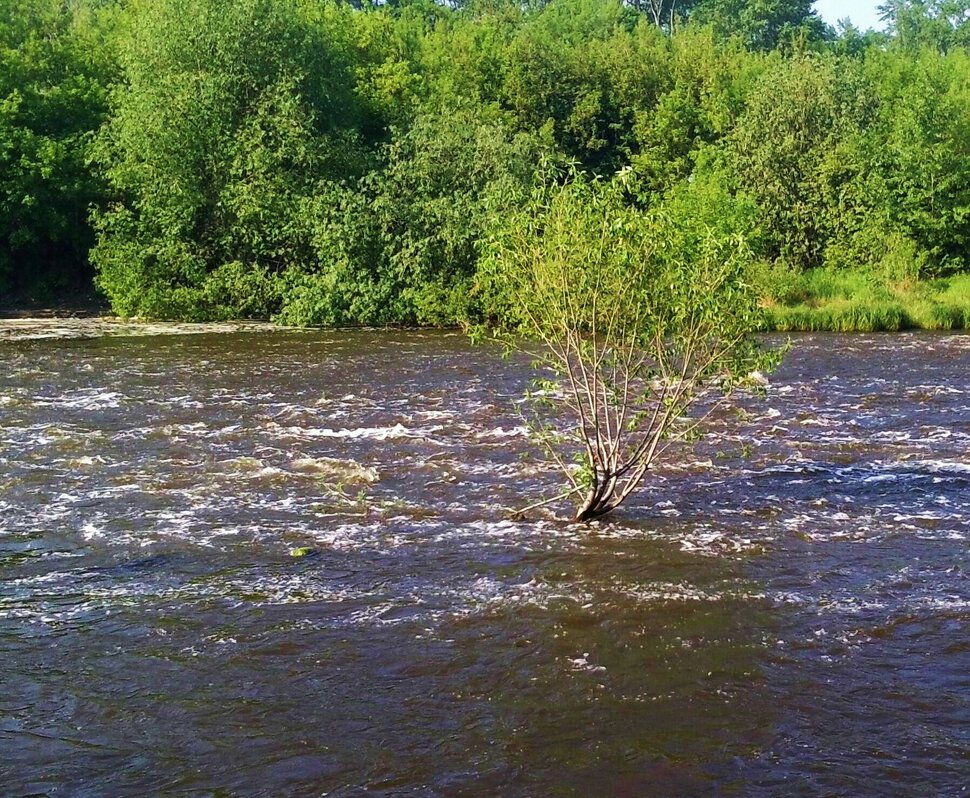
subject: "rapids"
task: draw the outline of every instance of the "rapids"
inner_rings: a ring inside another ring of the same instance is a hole
[[[532,445],[515,405],[529,381],[528,365],[448,332],[296,332],[249,326],[137,328],[0,322],[0,792],[4,795],[179,796],[961,795],[970,779],[970,337],[917,334],[886,336],[799,336],[763,399],[745,399],[720,418],[690,456],[657,470],[637,499],[608,522],[585,528],[545,518],[512,521],[508,512],[559,484]]]

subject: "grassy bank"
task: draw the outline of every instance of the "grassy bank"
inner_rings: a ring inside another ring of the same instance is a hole
[[[772,331],[791,331],[877,332],[913,329],[938,330],[958,330],[970,327],[970,275],[959,275],[945,279],[923,280],[906,279],[895,280],[867,271],[817,269],[800,274],[779,271],[758,275]]]
[[[782,332],[879,332],[923,329],[941,331],[970,329],[970,273],[932,280],[894,279],[871,271],[844,269],[817,269],[799,273],[788,269],[760,267],[752,276],[760,292],[768,318],[767,330]],[[90,289],[73,293],[72,298],[42,302],[30,297],[0,297],[0,319],[62,319],[113,316],[113,311],[104,299]]]

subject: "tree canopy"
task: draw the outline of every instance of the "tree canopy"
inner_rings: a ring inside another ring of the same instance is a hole
[[[732,201],[731,234],[744,237],[757,274],[796,272],[816,267],[882,269],[905,260],[914,276],[950,275],[966,270],[970,214],[970,105],[965,1],[894,0],[882,7],[890,26],[888,34],[825,27],[805,0],[590,0],[352,3],[312,0],[9,0],[0,10],[0,292],[37,298],[73,291],[93,278],[118,314],[177,318],[268,317],[309,324],[470,322],[494,316],[507,307],[480,279],[481,247],[496,222],[531,201],[536,178],[560,182],[565,164],[591,176],[626,175],[626,201],[635,212],[650,214],[692,185],[715,185]]]

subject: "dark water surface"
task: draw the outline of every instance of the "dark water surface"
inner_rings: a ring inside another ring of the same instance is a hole
[[[635,504],[594,530],[547,521],[511,522],[504,511],[557,484],[534,456],[513,404],[528,381],[528,369],[448,333],[255,333],[13,342],[0,344],[0,795],[373,796],[963,795],[970,779],[970,336],[799,337],[763,402],[747,402],[748,422],[728,413],[686,464],[658,472]]]

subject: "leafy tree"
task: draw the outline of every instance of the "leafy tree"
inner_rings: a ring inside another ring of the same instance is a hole
[[[630,157],[646,203],[653,196],[660,196],[678,182],[687,178],[694,172],[698,155],[704,146],[718,142],[729,134],[735,126],[753,86],[769,63],[762,55],[749,53],[736,39],[719,42],[710,28],[689,27],[669,42],[669,55],[664,67],[665,84],[655,103],[645,105],[635,114],[633,128],[634,143]]]
[[[657,27],[669,33],[674,33],[679,20],[686,18],[697,3],[696,0],[629,0],[629,4],[644,14]]]
[[[302,324],[393,323],[454,324],[480,313],[471,289],[478,262],[478,242],[492,224],[494,214],[503,212],[527,191],[538,153],[549,144],[537,137],[512,133],[500,116],[479,116],[461,108],[419,115],[409,132],[397,136],[386,152],[386,163],[363,179],[355,189],[334,186],[319,192],[307,217],[314,219],[313,241],[317,256],[313,264],[299,270],[293,290],[286,292],[281,320]]]
[[[426,52],[436,31],[446,30],[453,16],[448,10],[427,0],[420,0],[360,13],[336,15],[341,24],[323,23],[330,33],[330,38],[341,37],[340,49],[349,55],[353,70],[355,102],[359,103],[358,113],[361,117],[358,127],[368,144],[379,146],[388,142],[391,126],[404,130],[431,94],[429,83],[438,64],[429,69],[426,63]]]
[[[247,315],[266,316],[279,307],[274,283],[291,266],[312,258],[311,234],[302,210],[312,197],[317,180],[352,174],[364,161],[355,154],[353,80],[349,58],[329,32],[352,12],[329,7],[321,11],[292,0],[131,0],[121,58],[125,81],[112,95],[112,117],[101,136],[99,154],[107,176],[122,201],[97,217],[99,241],[92,256],[99,269],[98,282],[118,311],[126,315],[201,318]]]
[[[503,103],[515,116],[521,129],[534,132],[549,124],[559,147],[569,156],[592,168],[617,168],[618,131],[622,124],[619,111],[613,103],[607,74],[599,57],[617,35],[632,28],[636,22],[617,0],[563,0],[551,4],[523,24],[507,49]]]
[[[888,38],[886,34],[869,29],[863,33],[854,25],[848,17],[838,21],[835,27],[835,37],[831,43],[831,50],[838,55],[852,57],[862,57],[870,48],[885,47]]]
[[[888,53],[874,55],[869,65],[880,94],[880,115],[866,149],[869,178],[867,188],[871,206],[883,221],[883,238],[901,236],[913,242],[928,275],[954,272],[966,268],[970,231],[970,56],[961,48],[942,57],[926,50],[913,56]]]
[[[813,10],[813,0],[703,0],[693,12],[692,19],[702,24],[712,25],[721,38],[737,34],[750,48],[762,50],[776,49],[802,33],[810,38],[823,38],[826,32],[825,25]]]
[[[780,258],[801,269],[821,265],[825,246],[844,222],[844,190],[865,167],[849,159],[845,142],[867,127],[876,110],[875,98],[857,64],[825,56],[802,55],[779,64],[765,75],[748,98],[747,106],[730,136],[730,157],[741,188],[754,199],[759,208],[765,253],[769,258]]]
[[[388,273],[399,288],[398,301],[408,303],[404,317],[422,323],[454,323],[467,317],[472,312],[469,293],[478,262],[478,242],[492,223],[492,216],[502,210],[492,203],[521,195],[530,183],[534,164],[544,146],[537,135],[512,134],[501,119],[480,118],[466,111],[459,110],[420,117],[410,131],[390,147],[388,167],[375,180],[376,195],[372,207],[382,224]]]
[[[588,521],[613,511],[635,491],[650,469],[678,445],[690,439],[726,394],[753,370],[771,366],[776,356],[761,352],[752,334],[763,324],[756,296],[744,277],[751,256],[742,239],[723,236],[704,222],[719,213],[706,205],[710,197],[688,187],[661,210],[645,213],[630,208],[621,179],[607,184],[574,175],[566,186],[540,191],[526,210],[510,218],[503,232],[492,240],[483,276],[497,283],[511,305],[500,321],[513,346],[521,335],[536,345],[528,350],[546,376],[534,398],[556,410],[551,416],[539,414],[538,436],[569,482],[565,492],[552,501],[576,496],[576,520]]]
[[[90,280],[89,247],[99,283],[119,313],[190,318],[277,317],[296,323],[452,323],[501,304],[500,296],[470,292],[482,260],[477,245],[505,209],[516,204],[537,165],[573,161],[593,174],[624,174],[626,189],[637,208],[656,212],[686,185],[715,186],[745,212],[728,214],[772,274],[820,266],[871,268],[911,261],[911,273],[948,274],[965,269],[968,239],[967,0],[891,0],[883,7],[893,34],[824,29],[806,0],[593,0],[349,3],[326,0],[10,0],[0,6],[0,292],[57,293]]]
[[[899,47],[918,50],[923,47],[931,47],[945,53],[956,47],[970,46],[970,2],[966,0],[888,0],[879,7],[881,19],[886,22]]]
[[[92,274],[86,256],[94,238],[86,222],[88,207],[102,201],[104,186],[87,164],[90,142],[107,113],[106,84],[113,73],[110,45],[104,34],[109,28],[109,9],[100,12],[92,3],[63,4],[54,0],[10,0],[0,6],[0,296],[8,290],[41,298],[89,287]]]

